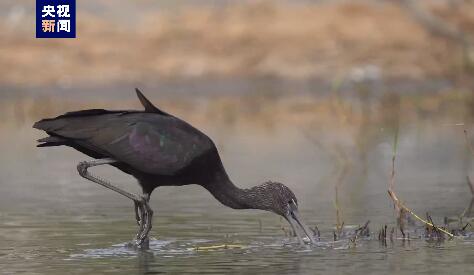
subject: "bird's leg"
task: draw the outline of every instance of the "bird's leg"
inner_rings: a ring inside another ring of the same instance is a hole
[[[141,235],[144,229],[145,223],[145,215],[146,217],[145,209],[143,201],[141,202],[137,202],[137,209],[139,214],[139,220],[138,222],[139,228],[136,235],[135,240],[136,244],[139,245],[140,245],[139,241],[141,237]]]
[[[77,169],[80,175],[85,178],[96,183],[101,185],[118,193],[138,203],[144,199],[142,197],[131,193],[119,188],[104,180],[94,176],[89,172],[87,170],[88,168],[101,165],[114,163],[118,161],[109,158],[100,159],[89,161],[85,161],[81,162],[77,165]]]
[[[151,209],[148,204],[149,198],[149,194],[145,194],[145,196],[141,196],[133,194],[115,186],[108,182],[104,180],[92,175],[87,169],[91,167],[118,162],[116,160],[108,158],[95,160],[80,162],[77,167],[79,174],[83,177],[89,180],[101,185],[118,193],[134,201],[136,218],[139,225],[139,230],[137,234],[136,241],[137,245],[141,245],[146,238],[148,233],[151,228],[151,219],[152,211],[150,215],[150,212]],[[147,232],[144,234],[142,233]]]
[[[138,225],[140,225],[141,219],[141,211],[139,214],[139,205],[135,200],[134,202],[134,206],[135,216],[137,224]]]
[[[147,240],[148,236],[149,233],[152,227],[152,223],[153,211],[149,205],[150,196],[148,193],[144,193],[143,198],[144,198],[143,203],[141,206],[143,209],[141,218],[140,229],[142,229],[137,235],[137,245],[140,245]]]

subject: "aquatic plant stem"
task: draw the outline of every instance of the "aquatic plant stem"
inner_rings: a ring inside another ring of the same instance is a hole
[[[340,203],[339,197],[340,187],[346,177],[352,166],[351,160],[348,158],[347,154],[342,147],[338,144],[330,145],[326,145],[317,139],[308,131],[303,131],[303,133],[308,140],[316,147],[320,148],[323,150],[328,150],[332,157],[335,163],[336,162],[334,171],[331,173],[335,179],[334,182],[334,199],[333,203],[335,208],[336,214],[336,231],[338,238],[343,230],[344,225],[343,214],[343,210]]]
[[[471,200],[470,204],[467,206],[461,214],[460,216],[460,220],[462,223],[462,219],[466,216],[467,213],[469,215],[474,204],[474,185],[469,176],[466,176],[466,183],[468,186],[471,192],[472,197]],[[466,129],[464,129],[464,132],[466,144],[471,154],[474,156],[474,150],[471,143],[469,139],[468,133]]]
[[[470,188],[471,194],[474,198],[474,186],[469,176],[466,177],[467,181],[466,182],[469,188]]]
[[[415,218],[421,222],[444,233],[452,238],[454,235],[442,228],[436,226],[431,223],[432,222],[427,221],[420,217],[416,214],[410,209],[401,203],[395,194],[390,190],[388,190],[389,195],[397,206],[413,216]]]
[[[398,214],[402,219],[402,210],[410,214],[415,218],[423,223],[444,233],[452,239],[454,235],[442,228],[440,228],[431,223],[432,222],[427,221],[420,217],[402,203],[398,198],[394,191],[395,177],[395,165],[398,137],[398,130],[396,133],[394,147],[393,146],[392,167],[391,174],[388,191],[389,196],[393,201]]]
[[[465,140],[468,148],[471,154],[474,156],[474,148],[472,146],[471,141],[470,143],[468,133],[466,129],[464,129]],[[473,191],[472,188],[471,191]]]

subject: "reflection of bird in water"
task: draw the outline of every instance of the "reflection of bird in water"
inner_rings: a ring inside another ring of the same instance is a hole
[[[39,147],[57,146],[64,145],[71,147],[95,159],[79,163],[77,167],[81,176],[119,193],[134,201],[136,218],[139,228],[135,242],[140,247],[148,238],[148,234],[152,226],[153,212],[149,205],[150,196],[153,190],[160,186],[179,186],[191,184],[198,184],[204,187],[222,204],[235,209],[260,209],[270,211],[282,216],[288,221],[302,244],[302,239],[296,228],[298,224],[310,240],[314,242],[311,232],[298,214],[296,197],[290,189],[281,183],[269,182],[247,189],[240,189],[231,182],[224,168],[217,150],[212,140],[206,135],[184,121],[157,108],[137,89],[137,94],[145,109],[144,111],[112,111],[95,109],[70,112],[52,119],[44,119],[35,123],[33,127],[45,131],[49,136],[39,140]],[[87,168],[105,164],[109,164],[136,178],[143,189],[143,195],[132,194],[92,175]]]

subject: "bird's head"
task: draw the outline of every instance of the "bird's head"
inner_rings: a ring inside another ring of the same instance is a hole
[[[296,234],[300,242],[304,243],[298,230],[298,226],[305,234],[312,243],[315,243],[312,232],[307,226],[301,217],[298,211],[298,203],[295,195],[288,187],[281,183],[275,182],[267,182],[259,186],[254,187],[255,191],[257,191],[259,198],[260,209],[273,212],[281,216],[287,220]]]

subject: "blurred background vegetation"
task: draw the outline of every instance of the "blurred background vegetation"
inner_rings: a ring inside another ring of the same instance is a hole
[[[137,86],[163,99],[164,104],[168,104],[166,99],[203,97],[216,99],[252,97],[250,105],[272,102],[283,95],[298,98],[295,109],[299,111],[321,107],[329,95],[340,89],[342,101],[360,98],[353,84],[370,88],[366,97],[371,99],[384,97],[388,94],[415,97],[413,102],[420,111],[441,111],[450,101],[460,97],[465,103],[474,101],[470,98],[472,84],[474,51],[471,42],[474,31],[474,2],[466,0],[318,1],[112,1],[78,1],[77,24],[77,39],[36,39],[34,32],[34,1],[2,1],[0,5],[1,34],[0,61],[0,95],[3,101],[26,96],[45,101],[43,106],[25,106],[27,112],[53,111],[47,101],[65,93],[70,100],[104,99],[113,100],[130,98],[131,88]],[[318,98],[313,104],[308,102]]]

